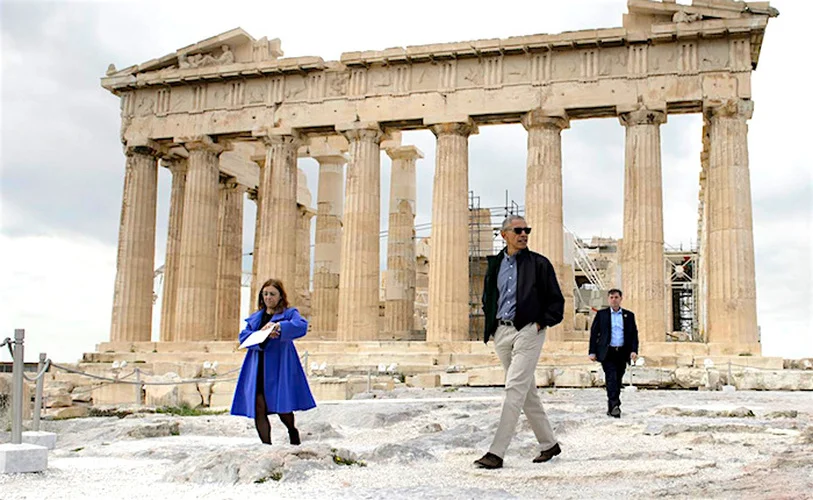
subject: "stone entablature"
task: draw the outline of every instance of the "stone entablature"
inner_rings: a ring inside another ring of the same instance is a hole
[[[167,139],[190,134],[241,135],[272,126],[311,132],[333,133],[336,124],[360,121],[379,122],[398,129],[426,128],[426,117],[470,115],[476,123],[515,123],[531,108],[565,109],[571,119],[610,116],[644,105],[673,113],[701,111],[704,101],[751,98],[750,71],[756,66],[762,37],[772,10],[752,8],[747,12],[717,6],[678,10],[675,4],[631,0],[625,27],[420,46],[373,51],[343,53],[339,62],[313,57],[256,60],[248,49],[258,43],[242,30],[234,30],[145,64],[112,73],[102,79],[102,86],[122,96],[123,140],[139,142],[144,138]],[[213,49],[209,61],[218,61],[229,46],[235,62],[183,68],[177,66],[202,44]],[[701,16],[701,20],[672,22],[672,16],[652,14],[664,8]],[[645,21],[651,23],[645,27],[635,25]]]

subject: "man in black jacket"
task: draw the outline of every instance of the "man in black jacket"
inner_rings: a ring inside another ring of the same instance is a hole
[[[601,362],[605,374],[606,388],[608,399],[608,408],[607,415],[617,418],[621,416],[620,403],[620,390],[627,363],[637,361],[638,343],[638,332],[634,314],[630,311],[620,307],[622,299],[622,292],[618,289],[611,289],[608,293],[609,307],[598,311],[591,326],[591,333],[589,347],[589,356],[591,360]]]
[[[503,222],[501,234],[506,242],[506,248],[495,256],[488,257],[488,267],[484,282],[483,305],[485,320],[485,343],[493,334],[495,341],[495,350],[506,371],[505,384],[505,396],[499,424],[489,452],[474,462],[477,466],[490,469],[501,468],[506,450],[514,434],[520,411],[524,411],[542,451],[532,462],[546,462],[561,452],[539,397],[534,376],[545,337],[546,329],[561,322],[563,318],[564,301],[553,267],[547,258],[527,249],[528,234],[531,230],[521,216],[510,216]]]

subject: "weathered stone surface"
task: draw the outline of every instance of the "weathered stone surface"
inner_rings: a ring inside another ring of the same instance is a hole
[[[90,408],[86,406],[70,406],[72,407],[60,408],[55,411],[46,413],[51,417],[58,420],[61,419],[65,419],[80,418],[87,417],[90,413]]]
[[[577,388],[592,387],[593,383],[593,378],[591,372],[585,369],[573,368],[563,368],[559,369],[554,369],[554,383],[556,387],[572,387]]]
[[[41,472],[47,469],[48,449],[42,446],[30,444],[15,444],[5,443],[0,445],[0,473],[6,474],[21,473]]]
[[[176,436],[180,434],[180,423],[177,421],[165,422],[151,423],[138,425],[128,431],[127,436],[136,439],[141,439],[161,437]]]
[[[435,460],[436,457],[432,454],[417,447],[411,446],[407,446],[396,444],[385,444],[374,449],[368,456],[370,461],[379,462],[392,462],[406,464],[420,461]]]
[[[698,409],[671,407],[657,409],[656,414],[670,416],[693,417],[706,417],[729,418],[741,418],[754,417],[755,415],[752,410],[742,407],[735,408],[730,410],[720,410]]]
[[[700,368],[679,367],[675,370],[674,375],[675,381],[678,386],[685,389],[688,388],[695,388],[703,385],[703,379],[705,375],[705,370]]]

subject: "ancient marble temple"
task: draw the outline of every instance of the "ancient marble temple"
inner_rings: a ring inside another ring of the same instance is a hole
[[[373,340],[410,329],[415,299],[415,162],[435,163],[426,341],[447,342],[469,340],[468,240],[469,139],[481,127],[520,122],[527,131],[526,218],[535,229],[529,245],[550,258],[560,279],[573,274],[564,269],[561,137],[572,121],[616,116],[625,133],[623,245],[620,262],[625,305],[636,312],[643,342],[663,342],[667,331],[660,129],[672,114],[701,113],[705,119],[699,211],[701,328],[708,343],[735,345],[740,352],[759,353],[747,125],[755,108],[750,87],[768,20],[779,14],[765,2],[695,0],[689,6],[672,1],[629,0],[622,27],[343,53],[337,62],[314,56],[284,57],[279,40],[257,39],[238,28],[120,71],[111,65],[101,85],[120,98],[125,177],[110,341],[150,341],[151,333],[158,169],[165,166],[173,173],[160,331],[162,342],[229,340],[244,311],[239,311],[243,206],[247,197],[257,208],[252,287],[270,277],[282,279],[311,317],[312,338],[342,341]],[[381,150],[392,158],[388,249],[380,248]],[[315,206],[301,191],[296,159],[312,157],[320,164]],[[438,141],[433,161],[413,146],[401,144],[401,130],[429,129]],[[380,321],[380,255],[387,251],[386,321]],[[314,269],[305,256],[315,244]]]

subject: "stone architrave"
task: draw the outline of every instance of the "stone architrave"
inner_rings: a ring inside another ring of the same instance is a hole
[[[297,232],[296,277],[294,290],[296,294],[296,301],[294,304],[298,309],[302,316],[309,319],[311,315],[310,270],[311,224],[311,220],[315,214],[312,209],[302,204],[298,205]]]
[[[433,199],[431,243],[429,265],[429,302],[427,326],[427,341],[463,341],[469,339],[469,288],[468,273],[469,221],[468,198],[468,137],[477,131],[476,125],[469,121],[434,124],[430,127],[437,139]]]
[[[180,244],[178,288],[174,341],[206,341],[216,339],[216,325],[218,246],[217,222],[219,201],[219,155],[224,149],[207,136],[180,140],[189,152],[188,166]]]
[[[125,148],[126,164],[117,256],[117,269],[114,291],[110,341],[150,341],[151,337],[157,191],[157,147],[129,146]]]
[[[416,196],[416,161],[424,156],[416,146],[402,146],[386,150],[392,161],[390,188],[390,201],[388,235],[386,299],[385,309],[386,327],[386,338],[405,339],[413,329],[416,278],[415,231],[414,225]]]
[[[666,122],[665,112],[645,108],[620,115],[620,121],[626,127],[623,240],[621,251],[622,289],[624,296],[624,307],[634,312],[641,342],[664,342],[666,331],[665,304],[666,287],[663,242],[663,215],[660,137],[660,125]]]
[[[266,159],[261,178],[261,184],[259,188],[260,236],[257,269],[257,277],[260,284],[271,278],[280,280],[287,290],[294,291],[296,274],[297,197],[298,176],[297,163],[297,150],[300,142],[298,136],[286,134],[287,135],[268,135],[263,137],[266,147]]]
[[[535,110],[523,116],[522,123],[528,132],[526,190],[526,204],[525,215],[527,224],[532,227],[532,232],[529,236],[529,248],[540,253],[549,259],[554,268],[562,292],[565,298],[565,311],[562,323],[548,330],[547,339],[554,341],[564,340],[564,333],[573,330],[573,318],[575,313],[573,295],[574,284],[571,272],[567,273],[564,264],[562,170],[561,131],[569,127],[569,120],[564,112],[554,113],[547,113],[541,110]]]
[[[318,339],[335,340],[338,322],[339,289],[342,239],[342,217],[344,197],[343,188],[343,171],[348,159],[343,155],[314,156],[319,164],[319,171],[314,259],[313,288],[311,306],[311,321],[313,333]]]
[[[217,317],[216,340],[233,340],[237,338],[240,325],[240,301],[242,270],[242,248],[243,204],[245,187],[236,182],[232,177],[220,181],[220,194],[218,224],[218,269],[217,300]]]
[[[163,287],[161,311],[160,341],[165,342],[173,341],[176,314],[177,294],[181,233],[184,199],[187,171],[187,158],[175,158],[164,161],[172,175],[172,182],[166,251],[163,278]]]
[[[753,115],[753,102],[749,100],[728,100],[717,106],[708,106],[707,111],[710,121],[710,155],[706,186],[707,192],[707,285],[708,289],[707,308],[707,341],[712,343],[755,344],[760,341],[757,324],[755,271],[752,210],[747,134],[748,130],[747,122]]]
[[[380,141],[383,134],[377,124],[353,123],[336,127],[349,141],[349,160],[347,169],[346,190],[342,239],[337,339],[341,341],[374,340],[378,339],[379,325],[380,190]]]

